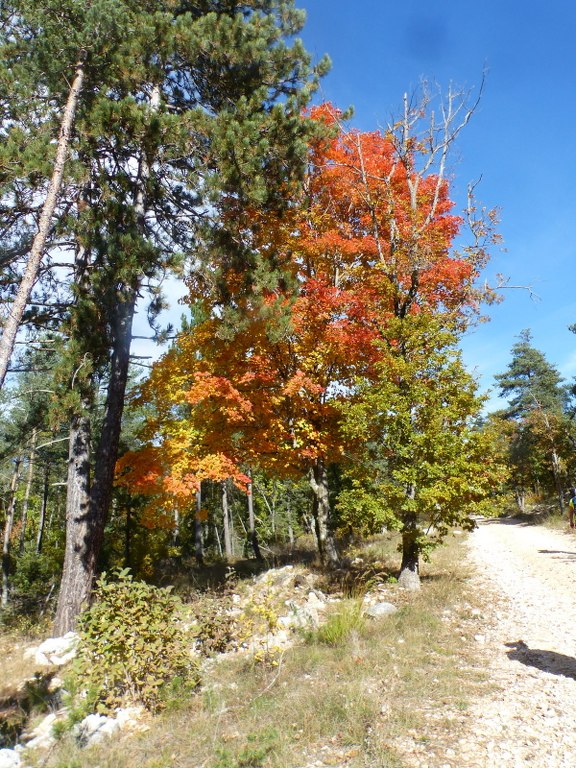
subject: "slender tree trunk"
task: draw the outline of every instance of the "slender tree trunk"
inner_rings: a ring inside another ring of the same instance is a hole
[[[124,549],[124,568],[131,568],[131,549],[132,527],[132,516],[130,506],[128,506],[126,510],[125,536]]]
[[[218,529],[218,527],[215,523],[214,527],[215,537],[219,556],[222,557],[223,555],[223,551],[220,537]]]
[[[201,483],[196,494],[196,512],[194,520],[195,553],[195,557],[198,565],[202,566],[204,565],[203,542],[202,519],[201,521],[202,511],[202,496]]]
[[[314,496],[313,512],[317,538],[318,549],[322,563],[335,567],[339,565],[340,561],[332,528],[331,512],[329,498],[328,471],[323,459],[318,459],[309,473],[309,480]]]
[[[16,504],[16,495],[19,479],[21,457],[16,457],[10,490],[10,499],[6,515],[3,541],[2,564],[2,589],[0,603],[2,608],[7,608],[9,601],[10,557],[10,542],[14,520]]]
[[[292,551],[294,547],[294,533],[292,521],[292,513],[291,506],[289,498],[287,506],[287,514],[288,534],[288,538],[290,546],[290,550]]]
[[[65,554],[62,579],[54,623],[54,631],[56,635],[62,635],[74,628],[78,614],[88,604],[92,585],[93,574],[88,550],[91,537],[90,526],[90,417],[87,410],[73,417],[70,432],[66,510],[66,535]]]
[[[224,541],[224,550],[226,559],[229,560],[232,558],[232,542],[230,525],[230,521],[228,501],[227,483],[224,480],[221,484],[222,492],[222,511],[223,519]]]
[[[21,528],[20,537],[19,554],[22,555],[25,548],[25,542],[29,504],[34,473],[34,464],[37,439],[37,429],[33,428],[32,441],[29,459],[27,479],[22,507],[21,520]]]
[[[59,137],[52,175],[42,209],[37,233],[34,239],[27,265],[9,314],[4,326],[0,344],[0,389],[2,389],[13,351],[18,330],[33,287],[36,281],[50,227],[51,220],[55,210],[62,182],[65,162],[68,151],[75,113],[84,78],[84,53],[76,65],[76,70],[62,118]]]
[[[178,547],[180,543],[180,515],[179,511],[175,509],[174,512],[174,525],[172,535],[172,544],[174,547]]]
[[[49,493],[49,486],[50,468],[48,462],[44,469],[44,481],[42,502],[39,519],[35,551],[37,555],[41,553],[44,534]]]
[[[258,561],[262,562],[263,558],[260,550],[257,533],[255,525],[255,520],[253,500],[253,493],[252,482],[250,482],[247,491],[249,523],[249,539],[255,556]],[[250,479],[251,477],[251,473],[249,473]]]
[[[551,452],[551,457],[554,481],[555,483],[560,511],[561,515],[564,515],[564,490],[562,485],[560,461],[558,454],[554,447]]]

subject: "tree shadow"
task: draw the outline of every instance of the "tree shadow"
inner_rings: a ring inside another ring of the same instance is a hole
[[[518,661],[524,665],[533,667],[549,673],[565,677],[576,680],[576,659],[571,656],[541,649],[531,649],[523,640],[504,644],[512,650],[507,651],[507,656],[512,660]]]
[[[475,521],[478,527],[486,525],[503,525],[523,527],[530,527],[535,525],[538,523],[531,519],[523,519],[519,517],[495,517],[491,518],[480,518]]]
[[[563,555],[567,557],[557,557],[553,559],[559,559],[565,562],[570,562],[576,559],[576,551],[569,551],[553,550],[542,549],[538,550],[538,554],[546,554],[559,556]]]

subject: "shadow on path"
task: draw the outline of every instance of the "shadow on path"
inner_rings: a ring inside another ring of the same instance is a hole
[[[565,557],[559,557],[553,558],[559,560],[565,562],[571,562],[576,560],[576,550],[570,551],[539,549],[538,553],[542,554],[546,554],[560,556],[567,556]]]
[[[506,647],[510,648],[506,655],[512,660],[518,661],[524,665],[533,667],[549,673],[570,678],[576,680],[576,658],[551,651],[530,648],[521,640],[515,642],[505,643]]]

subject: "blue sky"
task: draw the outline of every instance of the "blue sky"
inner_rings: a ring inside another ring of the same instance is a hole
[[[510,359],[510,349],[522,329],[531,328],[534,343],[569,381],[576,373],[576,337],[566,327],[576,321],[576,7],[570,0],[530,3],[513,0],[487,0],[475,4],[454,0],[409,0],[400,3],[376,0],[297,0],[298,7],[304,7],[309,17],[301,37],[316,60],[328,52],[334,66],[323,82],[320,97],[342,107],[354,106],[353,126],[365,131],[384,126],[391,114],[399,112],[404,92],[412,93],[423,78],[446,89],[448,85],[477,90],[485,68],[487,72],[484,94],[475,115],[458,139],[453,169],[455,201],[462,209],[467,184],[482,177],[477,193],[478,200],[490,208],[499,207],[504,250],[496,248],[485,276],[492,282],[496,273],[507,275],[510,285],[530,286],[537,299],[527,290],[509,288],[503,291],[504,302],[487,310],[491,320],[467,336],[462,344],[467,365],[476,372],[484,390],[493,386],[493,374],[504,371]]]

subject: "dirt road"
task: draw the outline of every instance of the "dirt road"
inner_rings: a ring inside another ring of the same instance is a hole
[[[455,755],[446,761],[446,766],[464,768],[576,768],[576,535],[568,530],[557,531],[514,521],[484,520],[469,538],[470,557],[476,571],[473,584],[491,597],[486,611],[483,641],[491,676],[499,688],[489,699],[478,704],[473,711],[468,732],[455,748]]]

